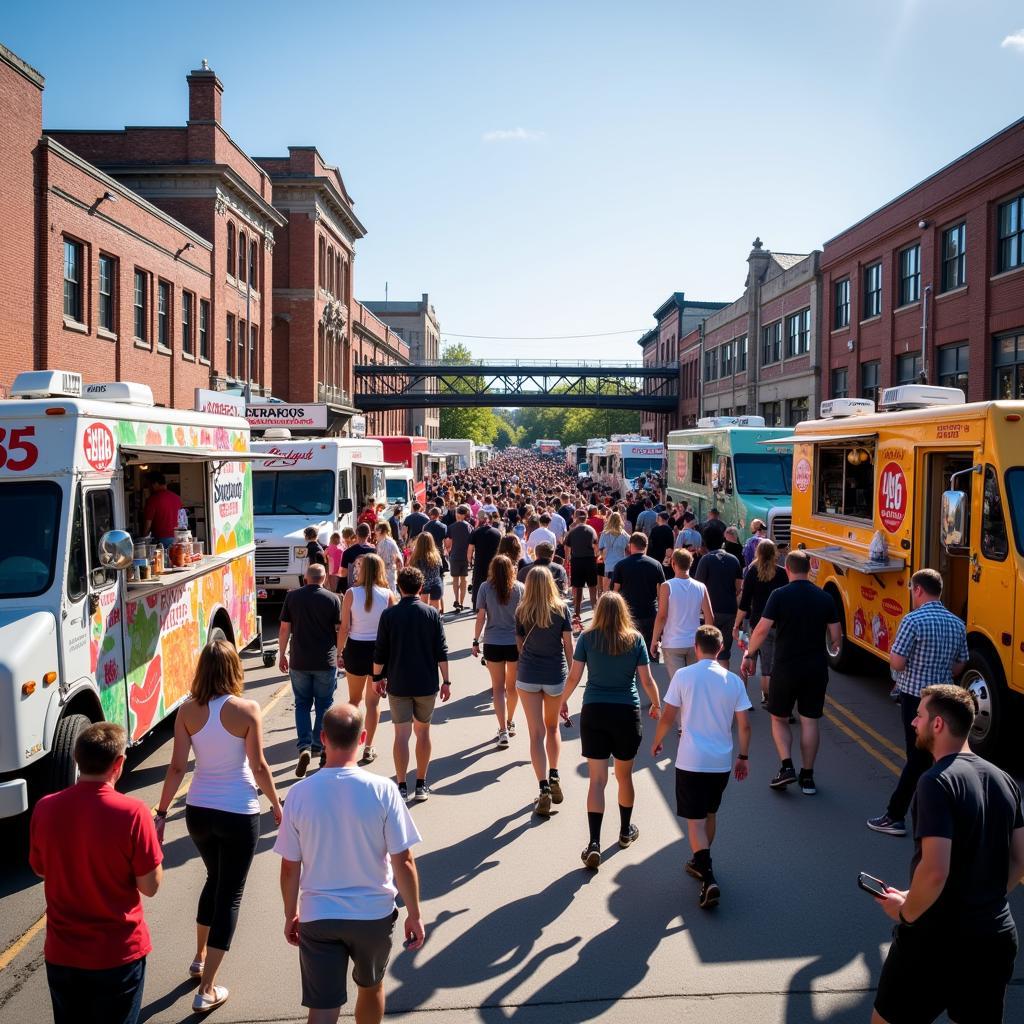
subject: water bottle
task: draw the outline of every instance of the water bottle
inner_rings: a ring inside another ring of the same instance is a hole
[[[748,635],[746,631],[740,630],[738,637],[738,644],[741,651],[746,652],[748,647]]]

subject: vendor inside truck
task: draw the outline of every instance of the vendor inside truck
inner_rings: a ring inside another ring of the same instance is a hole
[[[178,519],[182,504],[180,497],[168,489],[164,473],[156,471],[147,474],[151,492],[144,509],[144,517],[143,536],[152,536],[166,548],[170,548],[174,539],[174,531],[178,524]]]

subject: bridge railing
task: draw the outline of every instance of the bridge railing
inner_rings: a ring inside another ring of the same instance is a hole
[[[590,368],[645,368],[643,360],[579,360],[523,358],[502,357],[479,358],[450,363],[440,359],[433,360],[421,359],[411,360],[412,365],[427,366],[457,370],[461,367],[513,366],[527,368],[551,368],[555,369]],[[663,364],[645,364],[648,369],[669,369],[676,368],[678,364],[672,363]]]

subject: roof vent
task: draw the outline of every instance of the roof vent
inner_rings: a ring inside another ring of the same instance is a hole
[[[964,391],[958,388],[941,387],[921,384],[911,384],[887,388],[882,393],[880,408],[891,411],[918,409],[940,406],[953,406],[966,404],[966,397]]]
[[[264,431],[262,435],[262,439],[268,441],[273,441],[290,440],[292,436],[289,428],[275,427]]]
[[[114,403],[153,407],[154,403],[152,391],[148,385],[132,382],[111,382],[86,385],[83,396],[91,400]]]
[[[867,415],[875,412],[874,402],[869,399],[859,398],[835,398],[821,402],[820,408],[820,418],[826,419],[837,418],[843,418]]]
[[[54,370],[32,371],[19,373],[15,378],[10,391],[10,398],[42,398],[57,397],[80,398],[82,394],[82,376],[78,373]]]
[[[732,416],[713,416],[709,417],[702,417],[697,420],[697,427],[703,429],[712,429],[716,428],[736,425],[736,417]]]

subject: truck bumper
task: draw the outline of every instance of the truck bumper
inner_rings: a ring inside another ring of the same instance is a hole
[[[6,782],[0,782],[0,818],[13,817],[23,813],[28,810],[28,795],[27,784],[24,779],[14,779]]]

